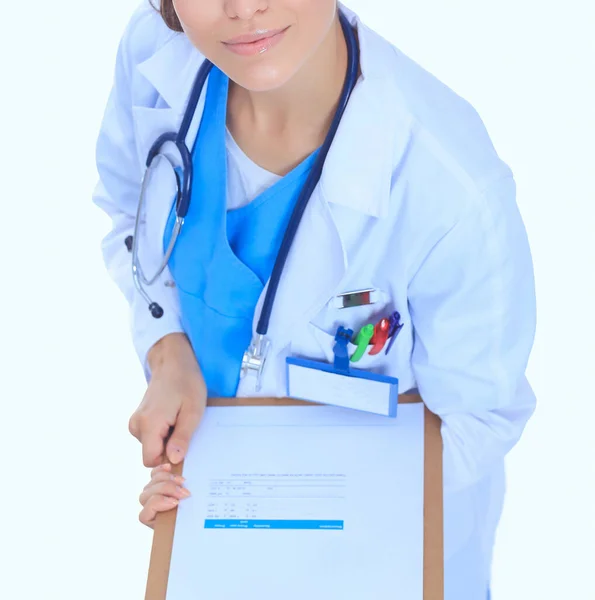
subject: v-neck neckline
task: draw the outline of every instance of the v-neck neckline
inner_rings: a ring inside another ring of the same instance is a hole
[[[252,212],[263,206],[266,202],[286,188],[292,185],[312,167],[320,151],[320,147],[289,172],[263,191],[247,204],[231,211],[223,210],[223,231],[225,251],[236,261],[248,271],[264,286],[267,282],[262,282],[256,273],[237,256],[231,246],[228,234],[228,218],[235,219],[243,219]],[[224,150],[219,157],[222,174],[222,196],[221,200],[227,207],[228,180],[227,153],[225,142],[227,127],[227,110],[229,86],[229,78],[215,66],[210,76],[216,75],[211,82],[218,86],[214,123],[218,138],[217,143],[221,145]]]
[[[230,211],[225,212],[243,215],[259,207],[276,194],[293,183],[312,167],[321,149],[318,148],[303,160],[284,176],[280,176],[271,186],[264,190],[248,203]],[[225,142],[225,138],[228,132],[227,123],[227,111],[229,87],[229,78],[215,66],[213,70],[217,69],[217,77],[220,77],[222,81],[218,96],[216,121],[219,125],[223,119],[223,146],[226,147]],[[268,171],[253,161],[241,148],[230,133],[229,134],[238,151],[249,161],[257,167],[267,173],[275,175],[273,172]],[[228,175],[227,160],[225,160],[222,169],[224,173],[224,198],[227,199],[228,187]]]

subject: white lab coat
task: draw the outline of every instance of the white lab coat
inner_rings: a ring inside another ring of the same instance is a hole
[[[328,156],[320,183],[311,198],[286,265],[271,318],[269,336],[272,345],[260,395],[285,396],[285,357],[291,354],[331,361],[334,334],[339,323],[357,329],[378,312],[379,305],[338,310],[331,300],[341,292],[371,287],[381,291],[382,303],[401,312],[405,325],[390,355],[365,356],[358,366],[399,377],[401,392],[418,388],[428,407],[442,418],[444,443],[446,600],[483,600],[486,596],[493,541],[504,493],[503,458],[517,441],[534,408],[534,397],[524,374],[534,335],[535,313],[532,263],[525,231],[515,200],[515,182],[508,166],[498,157],[479,115],[466,101],[346,11],[358,28],[362,72]],[[163,318],[154,320],[133,286],[130,257],[123,240],[132,233],[144,163],[149,147],[161,133],[178,130],[193,81],[203,58],[184,35],[171,32],[145,2],[131,20],[120,45],[114,83],[96,149],[100,180],[93,200],[113,219],[113,228],[102,244],[106,265],[130,304],[133,341],[144,366],[148,349],[167,333],[182,331],[176,292],[168,269],[148,291],[165,311]],[[159,171],[151,185],[141,242],[143,267],[149,275],[161,260],[163,233],[174,195],[174,181]],[[256,395],[254,378],[242,380],[237,395]],[[201,100],[187,142],[191,148],[204,106]],[[195,196],[193,202],[209,201]]]

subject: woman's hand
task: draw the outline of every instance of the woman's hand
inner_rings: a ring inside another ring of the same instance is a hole
[[[146,467],[157,467],[165,453],[171,463],[178,464],[184,459],[192,436],[204,414],[207,393],[205,382],[188,339],[184,334],[175,333],[165,337],[150,350],[148,359],[151,372],[151,380],[142,402],[131,418],[129,424],[129,430],[142,444],[143,461]]]
[[[151,473],[151,480],[140,495],[140,502],[143,507],[138,519],[146,526],[153,528],[157,514],[171,510],[177,507],[181,500],[190,496],[190,492],[183,486],[185,479],[181,476],[173,475],[171,471],[171,465],[167,463],[154,468]]]

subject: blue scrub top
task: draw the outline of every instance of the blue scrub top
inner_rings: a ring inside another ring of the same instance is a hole
[[[193,152],[194,176],[190,208],[169,264],[179,295],[182,325],[189,338],[206,382],[209,397],[234,397],[237,391],[243,354],[251,342],[255,308],[271,272],[292,211],[319,151],[315,152],[289,173],[246,206],[227,212],[227,154],[225,140],[229,79],[214,66],[209,77],[204,112]],[[172,235],[176,212],[172,209],[163,240],[165,250]]]

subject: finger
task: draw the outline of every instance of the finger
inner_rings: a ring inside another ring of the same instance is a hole
[[[204,412],[204,406],[197,402],[186,402],[182,406],[166,449],[167,458],[175,465],[181,463],[187,453],[190,441],[199,424]]]
[[[150,527],[153,527],[155,519],[158,513],[166,512],[175,508],[179,504],[179,500],[175,498],[162,496],[153,496],[145,505],[139,515],[140,522]]]
[[[151,470],[151,477],[154,477],[157,473],[165,471],[167,472],[171,472],[172,467],[171,463],[164,463],[159,465]]]
[[[167,482],[171,481],[178,485],[183,485],[185,482],[185,478],[181,476],[165,472],[157,472],[151,479],[145,487],[144,490],[148,489],[158,483]]]
[[[142,506],[146,505],[151,498],[157,496],[165,496],[175,498],[179,500],[190,497],[190,492],[185,488],[173,481],[166,481],[164,482],[159,482],[146,488],[140,495],[139,500]]]
[[[150,414],[148,415],[141,415],[140,419],[140,440],[142,444],[143,463],[147,467],[155,467],[159,465],[162,459],[164,448],[164,439],[168,436],[170,429],[170,425],[166,417],[160,414]]]

